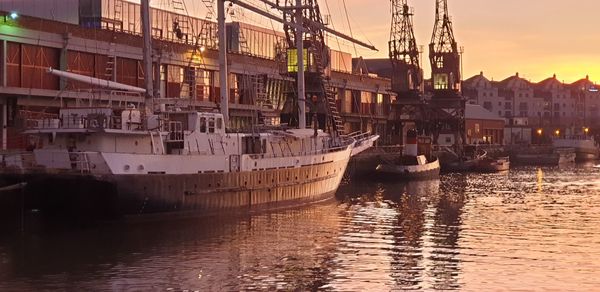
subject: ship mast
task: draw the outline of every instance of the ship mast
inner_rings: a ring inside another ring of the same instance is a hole
[[[153,83],[152,56],[152,41],[151,30],[150,9],[149,0],[141,0],[141,19],[142,25],[143,45],[143,49],[144,79],[145,96],[144,101],[144,112],[147,114],[154,112],[153,98],[154,96]]]
[[[218,31],[219,59],[219,72],[220,94],[220,106],[221,112],[223,116],[224,122],[226,129],[229,125],[229,104],[228,106],[229,99],[228,76],[227,53],[226,28],[225,19],[226,17],[224,4],[225,0],[217,0],[217,11]]]

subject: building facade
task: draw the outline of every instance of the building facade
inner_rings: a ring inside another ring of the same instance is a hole
[[[139,20],[140,5],[120,0],[92,0],[72,1],[74,6],[65,10],[78,16],[61,13],[59,18],[45,12],[61,9],[60,1],[37,1],[40,7],[17,7],[11,1],[0,4],[0,14],[7,15],[14,9],[19,9],[19,18],[0,20],[0,121],[3,126],[2,149],[23,149],[29,141],[21,133],[24,119],[33,116],[57,114],[60,107],[87,106],[111,106],[136,105],[143,101],[143,96],[96,87],[92,85],[64,80],[46,72],[48,67],[143,88],[144,79],[147,75],[142,66],[142,42]],[[169,11],[152,8],[153,59],[154,94],[158,101],[168,106],[185,107],[208,111],[218,110],[220,92],[215,24],[202,18],[195,18]],[[283,33],[232,21],[228,26],[228,43],[230,66],[230,128],[234,130],[247,129],[255,123],[259,113],[277,124],[286,96],[294,92],[293,79],[279,73],[285,65],[285,37]],[[331,51],[330,81],[337,93],[336,102],[348,133],[360,130],[370,130],[384,137],[392,130],[388,126],[388,116],[394,97],[389,91],[390,83],[389,79],[353,74],[350,53]]]
[[[470,103],[479,105],[505,119],[506,126],[504,140],[504,144],[527,144],[547,141],[554,136],[580,135],[585,132],[592,133],[600,131],[600,121],[598,117],[598,109],[600,105],[600,95],[596,86],[587,77],[571,84],[566,84],[558,80],[556,75],[536,83],[532,83],[516,74],[501,81],[491,81],[485,77],[483,72],[468,79],[463,82],[463,93]]]

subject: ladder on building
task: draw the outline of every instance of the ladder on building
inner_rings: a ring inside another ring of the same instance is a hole
[[[172,0],[172,7],[174,12],[178,14],[174,19],[172,29],[174,34],[176,38],[186,42],[188,41],[188,37],[190,30],[190,24],[187,9],[184,0]]]
[[[322,84],[323,93],[327,103],[327,107],[330,117],[332,125],[333,130],[338,136],[344,135],[344,129],[343,122],[337,107],[335,98],[336,94],[335,88],[332,87],[330,83],[330,77],[325,75],[326,66],[323,63],[323,55],[325,50],[320,50],[323,52],[314,52],[314,59],[316,72],[318,72],[321,74]]]
[[[238,43],[239,43],[239,53],[243,55],[251,55],[252,53],[248,45],[248,42],[243,32],[241,25],[239,27]]]
[[[114,72],[117,59],[115,52],[115,44],[110,42],[109,47],[110,45],[107,56],[108,58],[105,69],[105,75],[106,79],[111,81],[115,81],[116,72]]]
[[[185,98],[194,99],[196,91],[196,68],[192,66],[191,62],[189,62],[187,67],[183,68],[183,75],[184,73],[182,84],[181,82],[180,98]]]
[[[114,0],[114,20],[119,21],[122,23],[122,20],[123,0]]]
[[[198,43],[200,47],[216,49],[216,38],[217,40],[216,33],[216,25],[213,20],[215,13],[214,4],[214,0],[201,0],[207,10],[207,13],[205,19],[201,21],[200,31],[198,35]]]
[[[336,90],[330,85],[329,78],[325,78],[323,82],[324,91],[327,98],[328,109],[331,116],[332,121],[334,130],[338,135],[343,135],[344,129],[344,125],[337,106],[335,98],[336,94]]]
[[[266,75],[260,74],[253,75],[249,75],[248,78],[254,105],[264,106],[268,106],[269,102],[266,87],[266,79],[267,79]]]

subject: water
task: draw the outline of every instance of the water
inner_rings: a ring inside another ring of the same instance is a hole
[[[0,291],[42,290],[103,291],[168,291],[293,290],[364,291],[456,289],[468,291],[497,290],[595,290],[600,285],[600,170],[587,167],[562,168],[522,168],[503,174],[447,175],[436,181],[408,183],[354,183],[341,187],[336,200],[300,208],[237,218],[194,219],[159,223],[129,224],[48,233],[36,232],[0,239]]]

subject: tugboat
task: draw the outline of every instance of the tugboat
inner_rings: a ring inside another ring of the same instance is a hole
[[[67,218],[108,219],[134,215],[162,213],[190,213],[201,215],[247,212],[308,203],[333,197],[341,181],[350,157],[371,146],[378,136],[366,135],[358,139],[342,135],[333,119],[326,122],[329,126],[323,128],[315,118],[314,127],[306,127],[304,104],[299,105],[299,126],[293,129],[284,127],[256,130],[251,133],[231,133],[226,131],[228,116],[228,90],[221,90],[221,112],[201,112],[157,105],[151,96],[152,80],[147,77],[144,103],[139,107],[129,105],[124,108],[62,108],[56,117],[26,121],[31,126],[25,133],[39,137],[41,146],[28,155],[4,159],[3,178],[27,183],[25,191],[29,206],[47,215],[54,215]],[[219,55],[221,88],[227,88],[227,64],[224,27],[225,23],[224,0],[218,2],[220,46]],[[312,58],[315,49],[324,47],[324,42],[313,42],[311,48],[304,50],[301,45],[312,41],[301,31],[295,36],[308,39],[298,42],[297,80],[304,80],[303,52],[308,51]],[[148,0],[142,0],[145,44],[144,61],[146,68],[151,68]],[[303,100],[302,96],[313,94],[329,102],[323,83],[319,83],[320,92],[305,92],[304,82],[298,82],[298,100]],[[49,70],[62,77],[76,79],[76,74],[54,70]],[[310,81],[322,82],[322,72],[313,72]],[[90,82],[102,82],[89,77]],[[22,161],[30,161],[29,165],[23,165]]]
[[[431,179],[439,177],[440,169],[439,159],[430,155],[431,151],[431,137],[418,137],[416,129],[407,130],[406,141],[403,151],[403,155],[395,161],[379,164],[376,169],[377,173],[386,178],[401,180]],[[423,151],[419,150],[418,138],[423,143],[419,143]]]

